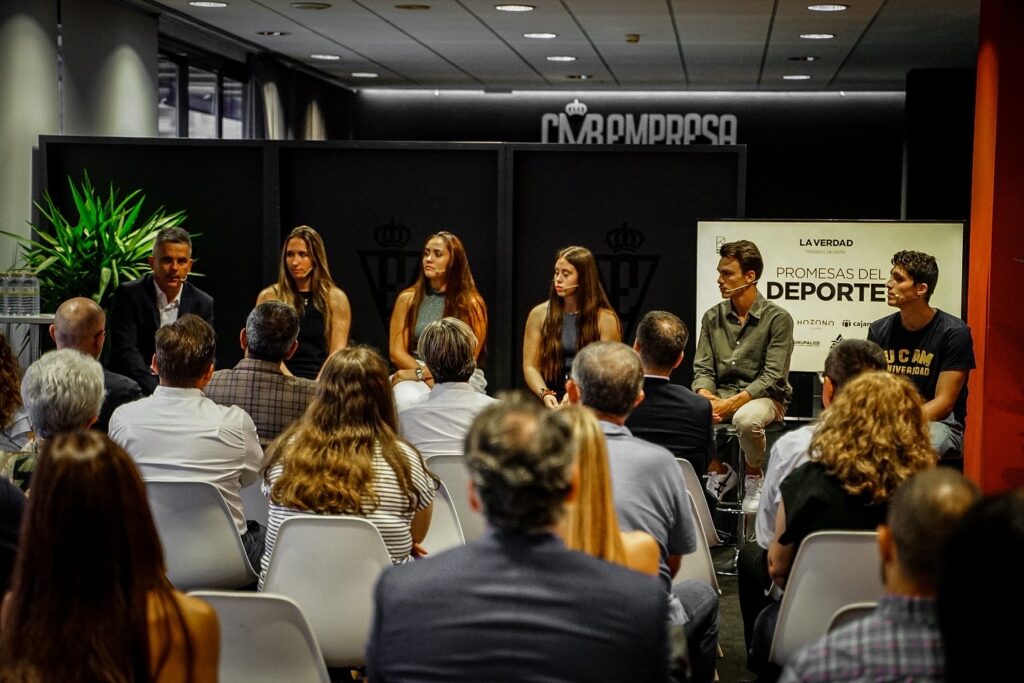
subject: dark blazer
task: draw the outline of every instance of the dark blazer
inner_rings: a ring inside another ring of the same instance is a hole
[[[479,540],[425,559],[386,569],[375,589],[375,615],[367,650],[367,676],[377,683],[414,680],[459,681],[666,681],[668,676],[667,598],[658,580],[565,548],[562,542],[549,533],[537,536],[490,530]]]
[[[122,284],[115,291],[112,310],[110,369],[135,380],[147,395],[152,393],[158,383],[158,378],[152,372],[150,368],[155,346],[154,336],[160,324],[152,273],[140,279]],[[214,302],[212,297],[187,281],[183,285],[179,311],[179,317],[190,313],[198,315],[212,325],[214,316]]]
[[[645,399],[627,419],[626,425],[634,436],[662,446],[672,452],[674,456],[689,460],[699,476],[706,472],[708,462],[714,455],[714,441],[711,406],[709,401],[684,386],[672,383],[666,378],[647,376],[644,380]]]
[[[136,381],[123,375],[104,369],[104,384],[105,394],[99,417],[93,428],[106,433],[110,418],[114,410],[121,405],[134,401],[144,396],[142,389]]]

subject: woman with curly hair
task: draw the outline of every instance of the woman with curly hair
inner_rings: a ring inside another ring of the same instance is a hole
[[[45,441],[37,464],[11,591],[4,597],[0,625],[0,682],[59,681],[66,683],[203,683],[217,681],[219,631],[216,613],[204,602],[176,591],[167,580],[161,543],[149,510],[144,485],[130,456],[102,433],[91,431],[60,433]]]
[[[282,249],[278,281],[261,291],[256,305],[269,301],[280,301],[292,305],[300,314],[299,346],[285,369],[297,376],[315,380],[326,358],[347,345],[351,323],[351,311],[348,297],[335,283],[331,277],[323,241],[319,234],[310,226],[298,226],[290,232]]]
[[[528,388],[549,407],[556,407],[565,395],[565,381],[577,352],[594,341],[620,341],[622,333],[621,324],[601,285],[594,256],[588,249],[580,246],[562,248],[557,254],[548,300],[534,307],[528,315],[525,330],[523,348],[523,375]]]
[[[576,497],[568,507],[567,514],[562,523],[562,534],[567,547],[651,576],[659,576],[660,550],[654,538],[648,533],[641,531],[624,532],[620,530],[612,496],[611,475],[605,438],[596,419],[589,410],[576,406],[566,406],[563,411],[572,426],[577,443],[576,467],[579,473],[579,485]]]
[[[429,236],[425,243],[421,260],[421,273],[413,285],[398,294],[391,318],[389,351],[391,360],[397,370],[391,377],[399,402],[403,404],[428,391],[433,381],[430,371],[423,363],[416,350],[419,338],[426,326],[443,317],[457,318],[471,327],[478,341],[474,356],[479,360],[487,335],[488,317],[486,305],[475,284],[464,245],[452,232],[440,231]],[[469,382],[482,394],[486,387],[486,380],[478,367]],[[412,384],[399,385],[402,381]]]
[[[22,405],[20,394],[20,370],[18,361],[9,346],[4,335],[0,332],[0,451],[21,451],[30,440],[31,430],[27,414]]]
[[[261,564],[260,585],[265,577],[281,523],[289,517],[305,514],[347,515],[363,516],[379,529],[394,563],[405,563],[428,529],[437,482],[428,471],[418,451],[397,437],[397,417],[385,360],[375,350],[362,346],[343,349],[329,358],[323,368],[315,396],[302,418],[296,421],[269,446],[263,474],[270,503],[265,548]]]

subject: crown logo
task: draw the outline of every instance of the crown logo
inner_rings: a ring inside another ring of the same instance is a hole
[[[399,250],[403,248],[410,238],[411,234],[410,229],[404,226],[396,224],[394,218],[391,218],[389,224],[381,225],[374,229],[374,237],[376,241],[383,249],[392,250]]]
[[[580,102],[576,97],[573,101],[565,106],[565,112],[570,116],[584,116],[587,112],[588,108],[586,104]]]
[[[629,227],[627,222],[624,221],[621,228],[611,230],[606,233],[606,242],[611,249],[615,252],[635,252],[642,246],[645,241],[645,235],[640,231]]]

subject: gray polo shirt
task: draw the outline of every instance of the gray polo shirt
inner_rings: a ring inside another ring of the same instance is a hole
[[[758,293],[748,314],[746,323],[741,325],[729,299],[725,300],[708,310],[703,317],[694,362],[693,390],[706,389],[723,398],[729,398],[745,390],[755,399],[765,397],[773,399],[787,407],[792,397],[792,388],[788,382],[789,367],[794,345],[792,317],[783,309]]]

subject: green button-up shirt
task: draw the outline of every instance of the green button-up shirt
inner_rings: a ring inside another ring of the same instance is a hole
[[[694,362],[693,390],[705,389],[723,398],[728,398],[746,390],[753,399],[768,397],[787,407],[792,397],[792,388],[787,381],[794,343],[793,336],[794,323],[790,314],[758,293],[745,322],[742,326],[729,300],[725,300],[707,311],[703,317]]]

